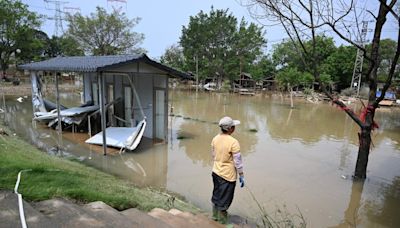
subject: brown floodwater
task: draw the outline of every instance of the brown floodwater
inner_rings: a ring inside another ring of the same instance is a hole
[[[86,145],[83,141],[88,137],[87,133],[63,133],[61,151],[55,149],[59,142],[56,132],[41,124],[32,122],[32,105],[29,97],[20,103],[13,97],[7,97],[7,113],[0,115],[13,130],[18,135],[55,155],[77,158],[86,164],[128,180],[139,186],[149,186],[178,193],[194,204],[205,210],[211,210],[210,201],[212,187],[210,146],[211,138],[220,132],[216,123],[221,117],[228,115],[241,121],[233,136],[239,140],[244,162],[246,187],[242,189],[237,186],[234,201],[228,212],[257,220],[261,216],[257,202],[271,214],[277,213],[278,207],[297,215],[299,210],[306,220],[308,227],[400,227],[400,108],[379,109],[375,115],[380,128],[373,133],[374,146],[369,156],[368,177],[365,182],[353,182],[351,178],[356,162],[358,145],[358,127],[344,112],[327,103],[313,104],[296,100],[294,109],[290,109],[290,102],[280,96],[274,96],[266,94],[249,97],[233,94],[199,93],[184,91],[170,91],[169,103],[174,115],[169,117],[168,144],[159,144],[153,145],[151,140],[144,139],[134,152],[107,156],[102,156],[99,147]],[[77,94],[65,94],[61,98],[63,104],[70,107],[79,101]]]

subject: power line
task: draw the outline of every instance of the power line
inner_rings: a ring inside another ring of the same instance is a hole
[[[54,4],[54,8],[46,8],[49,10],[54,10],[54,14],[55,13],[53,17],[47,17],[47,19],[54,20],[55,22],[55,30],[54,34],[58,37],[59,35],[63,33],[63,27],[62,22],[63,18],[62,15],[63,11],[61,9],[61,5],[63,5],[69,3],[69,2],[54,0],[44,0],[45,3],[50,4]]]

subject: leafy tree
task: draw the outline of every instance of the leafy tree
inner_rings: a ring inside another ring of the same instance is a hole
[[[331,37],[321,36],[316,36],[315,41],[315,57],[313,58],[310,56],[304,57],[298,49],[300,42],[293,42],[290,40],[286,40],[274,46],[272,57],[275,64],[280,68],[285,67],[294,67],[301,71],[307,71],[312,72],[312,69],[310,69],[309,64],[310,61],[315,61],[319,66],[323,64],[327,59],[336,49],[335,45]],[[310,49],[312,48],[313,42],[312,40],[308,39],[303,44],[305,48]]]
[[[277,73],[276,79],[281,88],[286,88],[289,90],[290,90],[294,87],[299,86],[301,81],[302,73],[295,68],[289,67],[291,68],[287,68]]]
[[[263,79],[272,78],[275,76],[276,72],[276,67],[273,62],[271,58],[268,56],[262,56],[260,60],[256,60],[254,64],[252,64],[250,68],[250,72],[252,76],[255,81],[262,81]]]
[[[355,47],[351,46],[345,46],[341,45],[328,57],[321,67],[321,71],[324,73],[333,76],[332,81],[336,83],[338,91],[349,87],[351,83],[356,55],[357,51]]]
[[[140,18],[128,19],[124,13],[120,14],[116,10],[109,15],[104,8],[98,7],[97,6],[96,13],[91,13],[90,17],[86,17],[78,13],[74,15],[68,15],[69,26],[66,34],[73,39],[79,44],[80,48],[84,50],[86,54],[97,55],[112,55],[117,54],[140,53],[145,51],[141,48],[139,46],[144,39],[144,34],[133,32],[131,31],[133,27],[139,23]]]
[[[233,50],[236,50],[236,53],[239,59],[239,71],[242,72],[246,71],[250,71],[256,59],[261,56],[262,52],[262,48],[266,42],[263,37],[263,33],[259,27],[252,23],[250,25],[242,18],[239,28],[238,32],[236,34],[235,41],[233,46]],[[231,81],[235,79],[234,74],[232,74],[230,78]]]
[[[276,78],[277,82],[280,87],[288,90],[290,94],[291,106],[292,109],[294,107],[293,102],[293,88],[300,86],[308,87],[312,86],[314,81],[313,77],[310,73],[298,71],[296,68],[290,67],[288,67],[283,70],[277,73]]]
[[[305,67],[301,56],[296,49],[294,44],[291,41],[285,40],[283,42],[276,44],[273,46],[272,55],[272,59],[274,64],[280,69],[287,67],[303,69],[305,69]]]
[[[83,51],[75,41],[71,37],[67,36],[63,36],[59,37],[56,36],[52,36],[52,38],[47,40],[46,56],[50,57],[63,56],[80,56],[85,55]]]
[[[48,39],[48,37],[46,33],[40,30],[35,29],[31,31],[31,37],[21,37],[20,41],[19,50],[15,56],[16,57],[16,61],[22,62],[39,61],[44,59],[45,55],[44,55]]]
[[[183,53],[183,48],[178,45],[173,45],[169,47],[168,47],[163,55],[161,56],[160,61],[162,63],[171,67],[181,70],[185,70],[185,59]]]
[[[261,49],[265,42],[263,35],[262,29],[253,23],[249,24],[242,19],[239,25],[236,18],[226,10],[216,10],[212,7],[209,14],[200,11],[196,16],[191,16],[188,26],[183,26],[180,41],[186,61],[187,70],[196,71],[196,64],[198,64],[199,73],[199,77],[203,79],[207,77],[218,77],[220,83],[224,79],[230,79],[232,87],[233,85],[233,80],[236,79],[241,71],[250,70],[251,65],[261,53]]]
[[[30,49],[35,48],[35,45],[41,45],[37,41],[35,36],[37,29],[40,25],[39,17],[33,12],[29,11],[27,5],[24,4],[17,0],[1,0],[0,3],[0,66],[2,70],[2,74],[4,75],[9,66],[15,58],[11,58],[21,53],[24,54],[28,54]]]
[[[379,58],[378,79],[383,82],[384,82],[390,70],[390,66],[392,65],[393,57],[394,56],[396,52],[397,42],[393,40],[389,39],[384,39],[380,41],[380,50],[379,54],[380,54]],[[394,78],[398,77],[399,73],[400,72],[395,72]],[[367,49],[371,49],[371,45],[368,45]],[[398,63],[397,65],[396,69],[398,67]]]

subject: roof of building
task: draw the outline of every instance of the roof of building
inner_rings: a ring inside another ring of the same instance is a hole
[[[155,67],[160,69],[166,72],[172,76],[176,76],[187,79],[191,79],[191,76],[187,74],[152,60],[145,54],[140,54],[136,55],[121,55],[99,56],[81,56],[61,57],[57,57],[47,60],[20,65],[18,67],[23,70],[40,71],[50,71],[73,72],[98,72],[105,71],[113,67],[127,64],[137,62],[144,62]]]
[[[252,77],[250,73],[242,72],[240,76],[241,79],[252,79]]]

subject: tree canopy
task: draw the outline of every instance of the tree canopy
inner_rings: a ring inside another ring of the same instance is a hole
[[[131,29],[138,24],[141,18],[128,19],[125,14],[114,11],[109,15],[104,8],[97,7],[95,13],[91,13],[89,17],[83,16],[79,13],[68,16],[69,26],[66,35],[70,37],[76,41],[86,54],[93,55],[107,55],[124,54],[141,53],[146,51],[139,46],[144,39],[144,34],[135,32]]]
[[[232,81],[237,78],[240,72],[249,71],[251,66],[254,62],[262,53],[263,46],[266,42],[263,36],[262,28],[253,23],[247,23],[243,18],[238,25],[237,19],[227,10],[216,10],[212,7],[209,13],[201,11],[196,15],[190,17],[189,24],[182,27],[182,34],[180,38],[180,44],[183,49],[183,54],[186,61],[185,70],[195,72],[196,70],[196,64],[198,64],[199,78],[215,77],[221,79],[230,79]]]
[[[84,51],[80,48],[78,43],[70,37],[68,36],[63,36],[59,37],[55,36],[51,36],[53,37],[47,39],[47,44],[45,53],[47,57],[66,56],[80,56],[84,55]]]
[[[162,63],[171,67],[181,70],[185,70],[185,60],[182,47],[177,44],[173,45],[171,45],[171,46],[167,48],[163,56],[161,56],[160,61]]]
[[[27,5],[24,4],[17,0],[2,0],[0,3],[0,66],[4,75],[12,61],[19,57],[18,55],[22,55],[29,56],[33,50],[40,49],[41,45],[40,39],[37,38],[41,36],[37,29],[40,25],[39,17],[33,12],[29,11]]]

